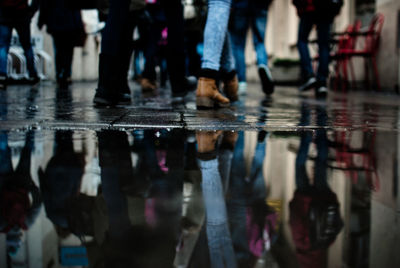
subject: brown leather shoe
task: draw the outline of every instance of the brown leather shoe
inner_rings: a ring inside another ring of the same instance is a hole
[[[229,99],[223,96],[219,91],[216,85],[215,80],[210,78],[200,77],[198,81],[196,93],[196,104],[198,108],[214,108],[215,106],[220,107],[229,107],[230,103]]]
[[[234,77],[228,80],[224,80],[223,83],[223,91],[227,97],[228,97],[231,102],[239,100],[238,99],[238,83],[239,85],[238,79],[236,74]]]
[[[157,89],[157,85],[155,81],[147,78],[142,78],[140,82],[141,87],[143,92],[152,92],[156,90]]]

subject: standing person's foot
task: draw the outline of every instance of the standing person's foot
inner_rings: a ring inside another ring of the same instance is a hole
[[[326,83],[327,82],[318,82],[317,87],[315,89],[315,94],[316,98],[321,99],[326,98],[328,93],[328,89]]]
[[[216,80],[210,78],[204,77],[199,77],[196,93],[196,105],[198,109],[210,109],[216,107],[229,107],[230,103],[229,99],[223,96],[219,91],[216,84]]]
[[[308,90],[316,86],[317,82],[317,79],[313,76],[308,76],[305,80],[304,78],[303,84],[298,88],[299,92],[303,92]]]
[[[0,90],[5,90],[7,86],[7,76],[1,75],[0,76]]]
[[[233,71],[226,74],[223,80],[223,91],[227,97],[231,102],[237,101],[239,99],[238,94],[238,86],[239,84],[237,76],[235,71]]]
[[[194,76],[186,76],[188,77],[184,77],[184,86],[186,91],[192,91],[196,89],[197,82],[197,78]]]
[[[258,71],[260,79],[262,84],[262,88],[263,92],[267,95],[271,95],[274,91],[274,84],[272,76],[268,66],[264,65],[259,65],[258,67]]]

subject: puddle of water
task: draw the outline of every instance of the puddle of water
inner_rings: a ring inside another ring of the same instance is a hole
[[[152,129],[129,131],[61,131],[0,132],[0,267],[12,267],[23,262],[33,267],[87,266],[124,267],[233,267],[400,267],[400,260],[397,250],[400,246],[399,209],[399,136],[397,132],[371,130],[347,131],[321,128],[307,131],[282,132],[248,131],[188,131],[180,129]],[[317,112],[316,122],[324,124],[326,114]],[[311,118],[304,112],[300,123],[306,125]]]

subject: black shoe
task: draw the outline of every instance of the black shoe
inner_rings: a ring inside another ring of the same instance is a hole
[[[192,91],[196,89],[197,83],[197,78],[194,76],[189,76],[184,78],[184,86],[187,91]]]
[[[321,99],[325,98],[327,97],[328,89],[326,85],[324,84],[317,86],[315,90],[315,94],[316,98]]]
[[[308,76],[310,77],[306,78],[304,83],[298,88],[299,92],[303,92],[308,90],[316,86],[317,84],[317,79],[313,76]]]
[[[272,76],[268,67],[264,65],[260,65],[258,68],[258,71],[260,79],[262,84],[262,88],[263,92],[267,95],[271,95],[274,91],[274,83],[272,77]]]

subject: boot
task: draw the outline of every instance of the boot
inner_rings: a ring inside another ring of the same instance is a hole
[[[238,100],[238,84],[239,84],[237,76],[235,71],[233,71],[231,72],[226,74],[223,80],[223,91],[232,103],[233,102]]]
[[[230,103],[229,99],[223,96],[219,91],[217,85],[218,75],[218,71],[213,70],[209,69],[201,69],[201,76],[198,80],[196,92],[196,102],[197,108],[203,108],[208,109],[216,107],[229,107]]]

